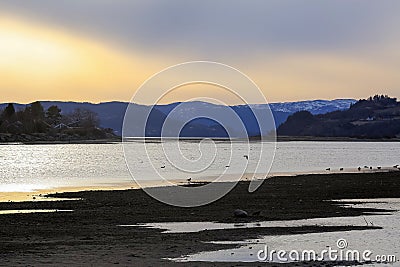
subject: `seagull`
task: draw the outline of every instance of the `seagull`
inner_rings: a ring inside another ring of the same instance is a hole
[[[326,171],[330,171],[332,169],[330,168],[326,168]]]
[[[192,179],[190,176],[187,180],[188,183],[190,183]]]
[[[374,168],[371,166],[370,169],[371,170]]]
[[[340,171],[343,171],[344,169],[345,168],[340,168]]]
[[[379,166],[376,168],[380,170],[382,168]]]
[[[165,165],[161,166],[162,169],[166,168],[165,167]]]
[[[361,167],[358,167],[358,171],[361,171]]]
[[[394,165],[393,168],[398,168],[399,165]]]
[[[247,161],[249,159],[248,155],[245,155],[242,157],[246,158]]]

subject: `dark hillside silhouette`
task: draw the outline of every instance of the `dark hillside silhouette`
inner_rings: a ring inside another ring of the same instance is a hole
[[[331,112],[326,114],[318,115],[313,115],[306,111],[298,112],[288,117],[287,121],[280,126],[277,131],[278,135],[285,136],[304,136],[327,137],[341,137],[364,138],[400,138],[400,102],[395,98],[391,98],[385,95],[377,95],[366,99],[360,100],[352,105],[348,110]]]
[[[100,128],[113,128],[115,135],[122,135],[122,125],[128,102],[105,102],[96,104],[85,102],[42,101],[40,101],[46,113],[50,107],[55,106],[59,108],[61,115],[67,115],[72,113],[77,109],[89,110],[97,114]],[[348,109],[352,103],[357,102],[352,99],[338,99],[334,100],[313,100],[293,102],[272,103],[268,105],[274,115],[276,127],[286,121],[287,117],[297,111],[304,110],[310,111],[313,114],[321,114],[337,110]],[[243,121],[249,136],[256,136],[260,134],[257,124],[252,113],[247,105],[230,106],[218,105],[196,101],[183,103],[183,108],[188,110],[181,113],[181,116],[173,116],[174,120],[181,121],[187,121],[188,118],[200,113],[205,110],[214,114],[223,114],[232,109],[236,112]],[[182,135],[196,137],[224,137],[227,135],[225,130],[215,121],[201,118],[193,120],[184,130]],[[156,105],[155,109],[161,112],[155,112],[152,116],[154,120],[149,122],[149,136],[156,136],[160,129],[159,121],[164,119],[165,115],[169,116],[172,110],[181,103],[173,103],[165,105]],[[233,122],[230,125],[223,125],[231,130],[236,131],[241,127]],[[135,104],[137,109],[146,112],[151,106]],[[23,104],[14,104],[15,111],[24,110],[27,105]],[[261,112],[268,107],[265,105],[256,105],[255,109]],[[54,115],[49,114],[45,115],[57,119],[57,111],[53,109]],[[0,110],[6,108],[8,104],[0,104]]]
[[[70,113],[62,115],[62,110],[55,105],[50,106],[46,111],[41,103],[37,101],[25,106],[25,108],[18,111],[15,110],[14,104],[10,103],[4,110],[0,112],[0,141],[5,142],[44,141],[60,141],[83,140],[108,139],[117,137],[113,133],[113,129],[103,129],[99,127],[99,121],[96,113],[89,110],[81,109],[77,109]]]

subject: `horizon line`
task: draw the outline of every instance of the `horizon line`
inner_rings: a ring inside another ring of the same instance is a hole
[[[108,103],[129,103],[146,106],[152,106],[152,104],[134,103],[134,102],[119,100],[113,100],[96,102],[71,100],[36,100],[31,102],[11,102],[7,101],[5,102],[0,102],[0,104],[8,104],[27,105],[31,104],[35,102],[42,102],[40,103],[49,102],[72,103],[91,104],[96,105]],[[360,99],[354,98],[344,98],[324,99],[320,98],[318,99],[310,99],[291,101],[268,102],[267,104],[272,104],[295,103],[300,102],[317,101],[326,101],[349,100],[353,100],[357,101]],[[207,103],[215,105],[221,105],[205,101],[174,101],[176,102],[163,103],[155,104],[158,106],[168,105],[187,102],[188,103],[200,102]],[[252,105],[263,105],[266,103],[248,103],[246,104],[230,104],[225,106],[231,106]]]

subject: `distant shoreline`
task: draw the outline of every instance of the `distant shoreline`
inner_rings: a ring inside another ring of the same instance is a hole
[[[101,139],[97,140],[79,140],[59,141],[41,141],[21,142],[6,142],[0,143],[0,145],[11,145],[9,144],[18,145],[48,145],[67,144],[106,144],[121,143],[121,139]]]
[[[278,136],[276,139],[277,142],[294,142],[298,141],[313,142],[400,142],[400,138],[393,138],[389,139],[385,138],[375,139],[366,139],[346,137],[322,137],[300,136]],[[122,137],[117,137],[109,139],[93,139],[71,140],[49,140],[27,141],[4,141],[0,142],[0,145],[37,145],[44,144],[42,145],[61,144],[102,144],[121,143],[123,142]],[[226,142],[230,141],[235,142],[257,142],[262,141],[258,138],[250,138],[249,140],[240,138],[235,139],[223,138],[217,138],[203,137],[201,138],[179,138],[179,140],[184,141],[192,142],[199,141],[204,139],[208,139],[220,142]],[[142,141],[146,139],[146,142],[161,142],[162,138],[157,137],[150,137],[152,138],[132,138],[124,141],[135,142]],[[173,141],[178,140],[178,138],[163,138],[163,141]],[[266,139],[265,141],[274,141]]]
[[[374,139],[368,138],[364,138],[342,137],[324,137],[302,136],[278,136],[277,139],[278,142],[297,141],[312,141],[319,142],[317,141],[325,142],[329,141],[330,142],[380,142],[399,142],[400,138],[380,138]]]

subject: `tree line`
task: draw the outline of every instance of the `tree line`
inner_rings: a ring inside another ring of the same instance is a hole
[[[27,134],[36,133],[44,133],[53,132],[65,129],[91,129],[99,127],[99,120],[96,113],[86,109],[76,109],[72,112],[68,114],[63,114],[61,109],[58,106],[54,105],[45,110],[40,102],[38,101],[26,105],[24,109],[17,110],[11,102],[4,110],[0,110],[0,133],[6,133],[19,134],[23,133]]]

